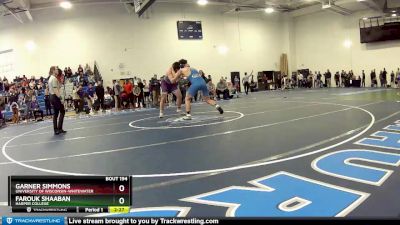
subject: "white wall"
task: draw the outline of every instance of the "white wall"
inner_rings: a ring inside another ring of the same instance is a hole
[[[123,6],[118,4],[100,5],[88,7],[84,6],[75,7],[68,12],[58,8],[33,12],[34,22],[22,24],[18,24],[9,17],[0,21],[0,51],[10,48],[14,49],[15,61],[14,69],[16,75],[22,74],[39,76],[46,75],[50,65],[71,66],[73,70],[77,70],[77,65],[89,62],[92,66],[94,59],[98,62],[101,72],[107,83],[115,78],[130,77],[137,75],[147,79],[154,74],[163,74],[168,66],[175,60],[182,58],[188,59],[192,66],[201,69],[217,78],[221,76],[229,76],[231,71],[248,71],[275,70],[279,69],[279,60],[284,44],[282,38],[284,32],[281,28],[282,23],[277,16],[261,14],[240,14],[239,23],[236,15],[220,13],[219,9],[210,7],[202,8],[192,4],[183,4],[178,5],[158,3],[151,10],[149,19],[138,19],[136,15],[129,15]],[[200,41],[179,41],[177,37],[176,20],[202,20],[204,40]],[[26,49],[25,44],[29,40],[33,40],[38,47],[31,52]],[[225,55],[219,54],[215,46],[226,45],[230,51]],[[120,62],[126,65],[124,72],[130,71],[132,75],[121,76],[119,66]]]
[[[378,14],[368,11],[359,12],[350,16],[343,16],[329,11],[325,11],[305,16],[295,18],[295,33],[296,39],[295,43],[297,68],[308,68],[314,71],[325,71],[329,69],[333,72],[344,69],[345,70],[353,69],[356,75],[360,75],[363,68],[366,72],[366,86],[370,84],[369,72],[376,67],[377,73],[385,67],[387,71],[397,70],[400,66],[400,41],[393,41],[378,43],[360,44],[359,19],[370,15],[372,16]],[[352,44],[351,48],[345,48],[344,45],[345,40],[350,40]]]

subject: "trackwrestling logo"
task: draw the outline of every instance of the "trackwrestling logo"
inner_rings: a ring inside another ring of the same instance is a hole
[[[3,221],[4,221],[9,225],[35,225],[39,224],[52,225],[63,225],[64,223],[64,217],[3,217]]]

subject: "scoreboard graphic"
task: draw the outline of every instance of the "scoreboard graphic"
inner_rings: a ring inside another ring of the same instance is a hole
[[[201,21],[177,21],[178,36],[179,40],[203,40],[202,25]]]
[[[129,176],[113,176],[74,177],[62,176],[58,177],[52,176],[9,176],[8,181],[9,192],[8,201],[8,205],[12,207],[12,212],[17,213],[120,213],[129,212],[132,201],[132,178]]]

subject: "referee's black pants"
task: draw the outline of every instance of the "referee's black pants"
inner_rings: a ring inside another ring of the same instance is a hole
[[[53,122],[54,132],[60,131],[63,130],[63,123],[65,114],[65,110],[64,106],[61,102],[60,98],[56,95],[50,95],[50,99],[51,103],[52,104],[54,109]]]

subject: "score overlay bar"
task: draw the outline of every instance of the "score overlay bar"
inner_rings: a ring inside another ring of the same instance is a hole
[[[43,212],[47,213],[52,212],[79,212],[91,210],[103,212],[110,207],[128,207],[132,205],[132,178],[129,176],[96,176],[84,177],[62,176],[10,176],[8,180],[9,189],[8,204],[13,208],[13,212]]]

